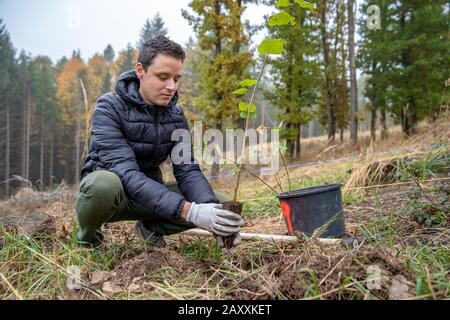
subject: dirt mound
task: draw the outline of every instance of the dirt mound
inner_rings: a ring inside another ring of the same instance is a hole
[[[403,294],[407,296],[413,294],[413,284],[409,281],[412,277],[401,258],[397,257],[393,253],[374,246],[364,246],[355,252],[351,252],[334,248],[312,248],[308,255],[301,257],[301,253],[287,255],[282,252],[272,255],[261,257],[261,263],[267,267],[252,276],[244,273],[240,280],[230,280],[224,281],[223,285],[233,287],[232,282],[239,283],[239,286],[230,290],[230,297],[237,299],[276,299],[282,297],[289,299],[300,299],[309,296],[317,296],[325,299],[352,298],[370,298],[385,299],[389,298],[397,279],[406,279],[407,286]],[[358,281],[362,287],[367,287],[367,279],[371,270],[380,273],[380,284],[370,293],[373,295],[365,297],[356,295],[353,297],[349,296],[349,290],[339,290],[354,285],[349,280]],[[341,292],[345,292],[345,298]]]
[[[31,237],[42,236],[51,236],[56,233],[55,218],[50,216],[42,215],[30,215],[28,216],[19,217],[17,216],[10,216],[0,219],[0,224],[7,232],[12,232]]]
[[[137,278],[142,279],[150,279],[158,276],[160,271],[166,268],[179,274],[189,274],[198,267],[198,264],[188,260],[188,259],[174,250],[167,248],[155,247],[146,249],[146,251],[128,260],[123,260],[115,267],[114,272],[117,273],[117,278],[113,280],[122,287],[126,287],[133,282],[133,280]]]

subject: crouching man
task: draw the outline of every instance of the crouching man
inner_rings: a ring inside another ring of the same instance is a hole
[[[240,240],[239,231],[244,222],[239,215],[221,208],[221,203],[228,201],[225,197],[215,193],[202,173],[198,164],[193,161],[181,164],[172,160],[176,183],[164,184],[160,166],[168,157],[179,142],[171,139],[173,131],[177,129],[189,129],[187,121],[179,104],[177,88],[182,74],[185,54],[181,46],[163,36],[158,36],[146,42],[139,53],[139,57],[134,69],[124,73],[118,78],[114,92],[106,93],[97,100],[93,113],[90,149],[81,171],[81,181],[75,208],[80,228],[77,234],[77,240],[81,245],[96,246],[102,242],[101,226],[105,223],[127,220],[136,220],[135,231],[146,243],[165,245],[163,236],[178,233],[194,227],[200,227],[215,234],[219,245],[223,245],[223,237],[237,233],[234,245],[238,244]]]

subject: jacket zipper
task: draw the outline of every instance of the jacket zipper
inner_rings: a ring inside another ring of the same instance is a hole
[[[159,139],[158,122],[158,112],[155,107],[154,114],[154,120],[155,134],[155,138],[156,142],[155,143],[154,152],[153,152],[155,155],[157,151],[159,146]],[[144,108],[144,109],[151,119],[151,116],[147,109],[148,108]]]

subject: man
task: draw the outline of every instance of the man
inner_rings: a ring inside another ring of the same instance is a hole
[[[242,217],[232,212],[221,209],[221,203],[226,201],[225,197],[215,194],[197,164],[192,161],[188,163],[179,163],[172,160],[174,173],[177,183],[164,184],[159,166],[166,160],[175,146],[183,142],[171,141],[172,132],[177,129],[189,129],[187,121],[181,108],[177,103],[178,99],[177,87],[182,75],[185,54],[181,46],[163,36],[158,36],[146,42],[140,51],[138,60],[134,70],[126,72],[119,77],[114,92],[104,94],[95,104],[92,121],[92,136],[89,153],[81,171],[81,182],[75,209],[80,227],[76,238],[81,245],[97,246],[103,241],[101,227],[104,223],[126,220],[137,220],[135,231],[146,243],[165,245],[163,236],[172,234],[196,227],[203,228],[215,234],[219,245],[223,246],[223,237],[237,233],[234,245],[240,242],[239,230],[243,223]],[[192,145],[188,145],[192,154]]]

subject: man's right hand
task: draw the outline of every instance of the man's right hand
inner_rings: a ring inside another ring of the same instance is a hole
[[[234,235],[240,231],[240,227],[244,225],[242,217],[237,214],[230,211],[221,209],[223,205],[214,203],[198,204],[192,202],[186,217],[186,220],[199,227],[207,230],[217,235],[224,236]]]

